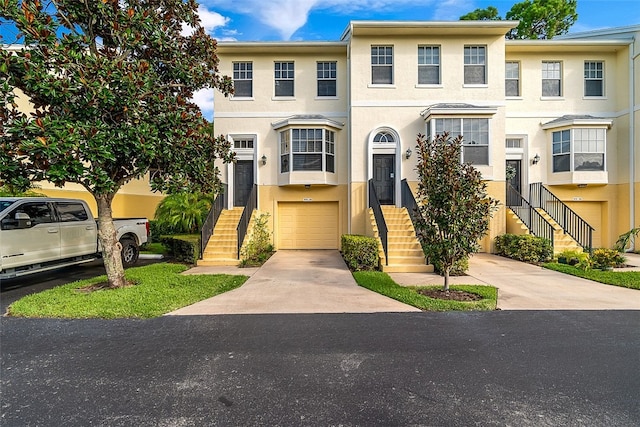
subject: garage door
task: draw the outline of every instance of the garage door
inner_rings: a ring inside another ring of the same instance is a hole
[[[566,204],[591,226],[595,229],[593,235],[593,247],[596,248],[607,246],[604,240],[602,224],[602,202],[566,202]]]
[[[309,202],[305,203],[291,202],[280,202],[278,206],[279,249],[339,249],[338,222],[338,202]]]

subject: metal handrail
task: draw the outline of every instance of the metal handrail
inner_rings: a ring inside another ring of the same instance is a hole
[[[580,245],[586,250],[591,252],[593,248],[593,233],[594,229],[583,219],[550,191],[540,182],[530,184],[530,200],[533,207],[543,209],[556,223]]]
[[[219,218],[221,213],[226,208],[227,197],[226,197],[228,188],[227,184],[222,184],[222,191],[217,195],[205,221],[203,224],[201,231],[201,237],[200,241],[201,245],[199,258],[202,259],[204,251],[210,239],[213,235],[215,226]]]
[[[417,222],[417,218],[420,214],[417,202],[409,185],[407,179],[403,179],[401,182],[401,192],[402,206],[406,208],[413,224],[415,230]]]
[[[388,265],[388,248],[387,250],[388,242],[388,230],[381,207],[379,200],[376,193],[374,184],[373,179],[369,179],[369,207],[373,209],[374,216],[378,230],[379,238],[380,238],[385,256],[385,265]]]
[[[507,183],[507,207],[512,210],[533,235],[547,239],[551,242],[552,249],[554,244],[554,228],[524,197],[509,183]]]
[[[240,259],[240,253],[243,242],[247,232],[253,211],[257,208],[257,186],[258,185],[254,184],[245,206],[237,227],[237,249],[238,259]]]

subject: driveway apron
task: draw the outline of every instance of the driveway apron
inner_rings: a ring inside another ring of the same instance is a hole
[[[173,315],[251,314],[290,313],[362,313],[385,312],[408,312],[420,310],[358,286],[338,251],[334,250],[279,250],[259,269],[250,269],[246,272],[252,275],[243,286],[228,292],[180,309],[168,314]],[[211,267],[189,270],[191,274],[213,273],[244,274],[244,269]]]

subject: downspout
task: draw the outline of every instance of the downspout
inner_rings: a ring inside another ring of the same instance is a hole
[[[635,107],[635,61],[640,55],[635,53],[635,35],[629,46],[629,71],[630,75],[629,86],[629,118],[630,122],[629,129],[629,166],[630,188],[629,192],[630,202],[630,230],[635,228],[635,172],[635,118],[636,114]],[[629,250],[633,251],[635,247],[635,238],[632,236],[630,241]]]

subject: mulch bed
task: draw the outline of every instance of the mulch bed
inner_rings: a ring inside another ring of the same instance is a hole
[[[417,291],[418,293],[435,299],[450,300],[467,302],[470,301],[477,301],[483,298],[479,295],[464,291],[455,290],[451,290],[445,291],[441,289],[418,289]]]

